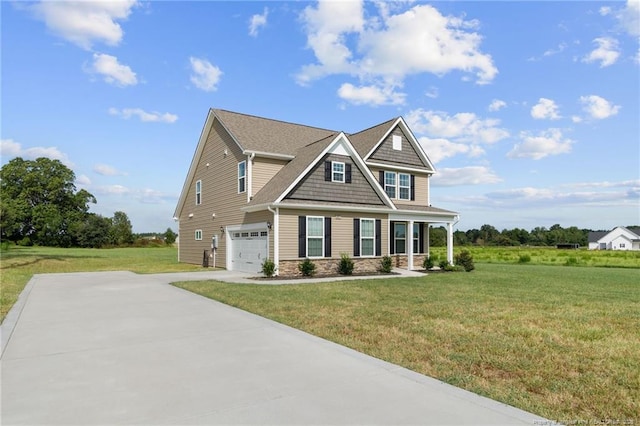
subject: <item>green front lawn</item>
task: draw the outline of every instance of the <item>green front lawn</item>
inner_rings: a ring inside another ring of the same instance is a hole
[[[178,286],[308,332],[357,350],[551,419],[567,421],[640,420],[640,272],[636,269],[592,268],[478,263],[472,273],[436,273],[417,278],[402,278],[275,286],[225,284],[213,281],[176,283]]]

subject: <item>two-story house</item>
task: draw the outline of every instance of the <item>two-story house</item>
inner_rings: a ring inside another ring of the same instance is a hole
[[[354,134],[296,124],[211,108],[201,134],[176,208],[175,217],[179,222],[179,261],[191,263],[202,263],[204,250],[211,250],[214,237],[216,266],[238,271],[259,272],[264,259],[273,259],[281,276],[298,274],[298,264],[307,257],[315,262],[318,272],[335,272],[341,255],[346,254],[354,260],[356,272],[378,270],[382,256],[391,255],[397,267],[419,268],[429,249],[429,226],[434,223],[447,225],[447,259],[453,261],[453,226],[458,220],[458,213],[433,207],[430,200],[429,181],[435,170],[428,157],[402,118],[396,118]]]

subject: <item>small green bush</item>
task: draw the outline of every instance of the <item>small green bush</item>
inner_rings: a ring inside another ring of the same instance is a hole
[[[429,270],[433,268],[435,263],[435,258],[428,255],[426,255],[422,265],[424,270]]]
[[[455,266],[450,264],[445,261],[441,262],[441,269],[446,272],[451,272],[456,271],[456,267]]]
[[[262,264],[262,273],[267,277],[273,277],[275,273],[276,267],[276,266],[272,259],[266,258]]]
[[[316,271],[316,266],[310,259],[306,258],[303,262],[299,263],[298,268],[299,270],[302,274],[304,276],[310,277],[314,275]]]
[[[439,269],[445,270],[446,267],[450,265],[446,260],[441,260],[438,265],[441,268]]]
[[[338,272],[343,275],[352,275],[354,267],[354,263],[352,259],[346,253],[342,253],[344,254],[341,254],[341,258],[338,267]]]
[[[578,264],[579,263],[577,258],[572,256],[568,258],[563,265],[568,266],[577,266]]]
[[[380,272],[385,273],[391,273],[392,269],[392,265],[393,261],[391,257],[391,256],[386,255],[388,256],[385,256],[381,259]]]
[[[531,256],[528,254],[524,254],[519,256],[518,263],[522,264],[531,262]]]
[[[461,252],[455,255],[454,260],[455,265],[462,266],[467,273],[475,269],[473,258],[471,254],[468,250],[462,250]]]

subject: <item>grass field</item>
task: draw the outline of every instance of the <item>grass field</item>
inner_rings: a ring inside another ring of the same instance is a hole
[[[463,247],[455,247],[455,251],[468,250],[472,255],[475,262],[486,263],[527,263],[539,265],[586,266],[605,267],[640,268],[640,251],[616,251],[577,249],[579,250],[560,250],[553,247]],[[446,248],[442,247],[431,248],[431,254],[436,256],[440,259],[446,259]]]
[[[573,424],[592,424],[606,420],[610,424],[638,424],[640,416],[640,271],[636,269],[595,268],[505,264],[483,264],[477,262],[477,269],[471,273],[430,274],[419,278],[402,278],[278,286],[236,285],[211,281],[182,283],[178,286],[308,332],[357,350],[551,419]]]
[[[2,321],[33,274],[46,273],[126,270],[141,273],[170,272],[202,270],[203,268],[197,266],[177,262],[177,249],[172,247],[158,248],[85,249],[11,246],[10,250],[3,250],[1,254],[0,271],[1,286],[0,303],[0,322]]]

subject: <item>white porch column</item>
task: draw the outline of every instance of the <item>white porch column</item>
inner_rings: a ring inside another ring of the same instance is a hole
[[[425,230],[425,239],[426,247],[425,252],[428,257],[430,257],[430,229],[431,225],[429,223],[425,223],[424,225],[426,229]]]
[[[408,265],[407,267],[408,271],[413,269],[413,260],[414,256],[413,247],[413,237],[414,239],[413,230],[414,223],[413,219],[408,221],[408,226],[406,238],[407,252],[407,261]]]
[[[274,215],[273,230],[274,239],[273,237],[274,250],[273,257],[273,261],[276,266],[275,275],[279,275],[279,270],[278,266],[279,262],[279,208],[276,207]]]
[[[453,223],[449,222],[448,224],[447,222],[447,260],[449,264],[453,265]]]

